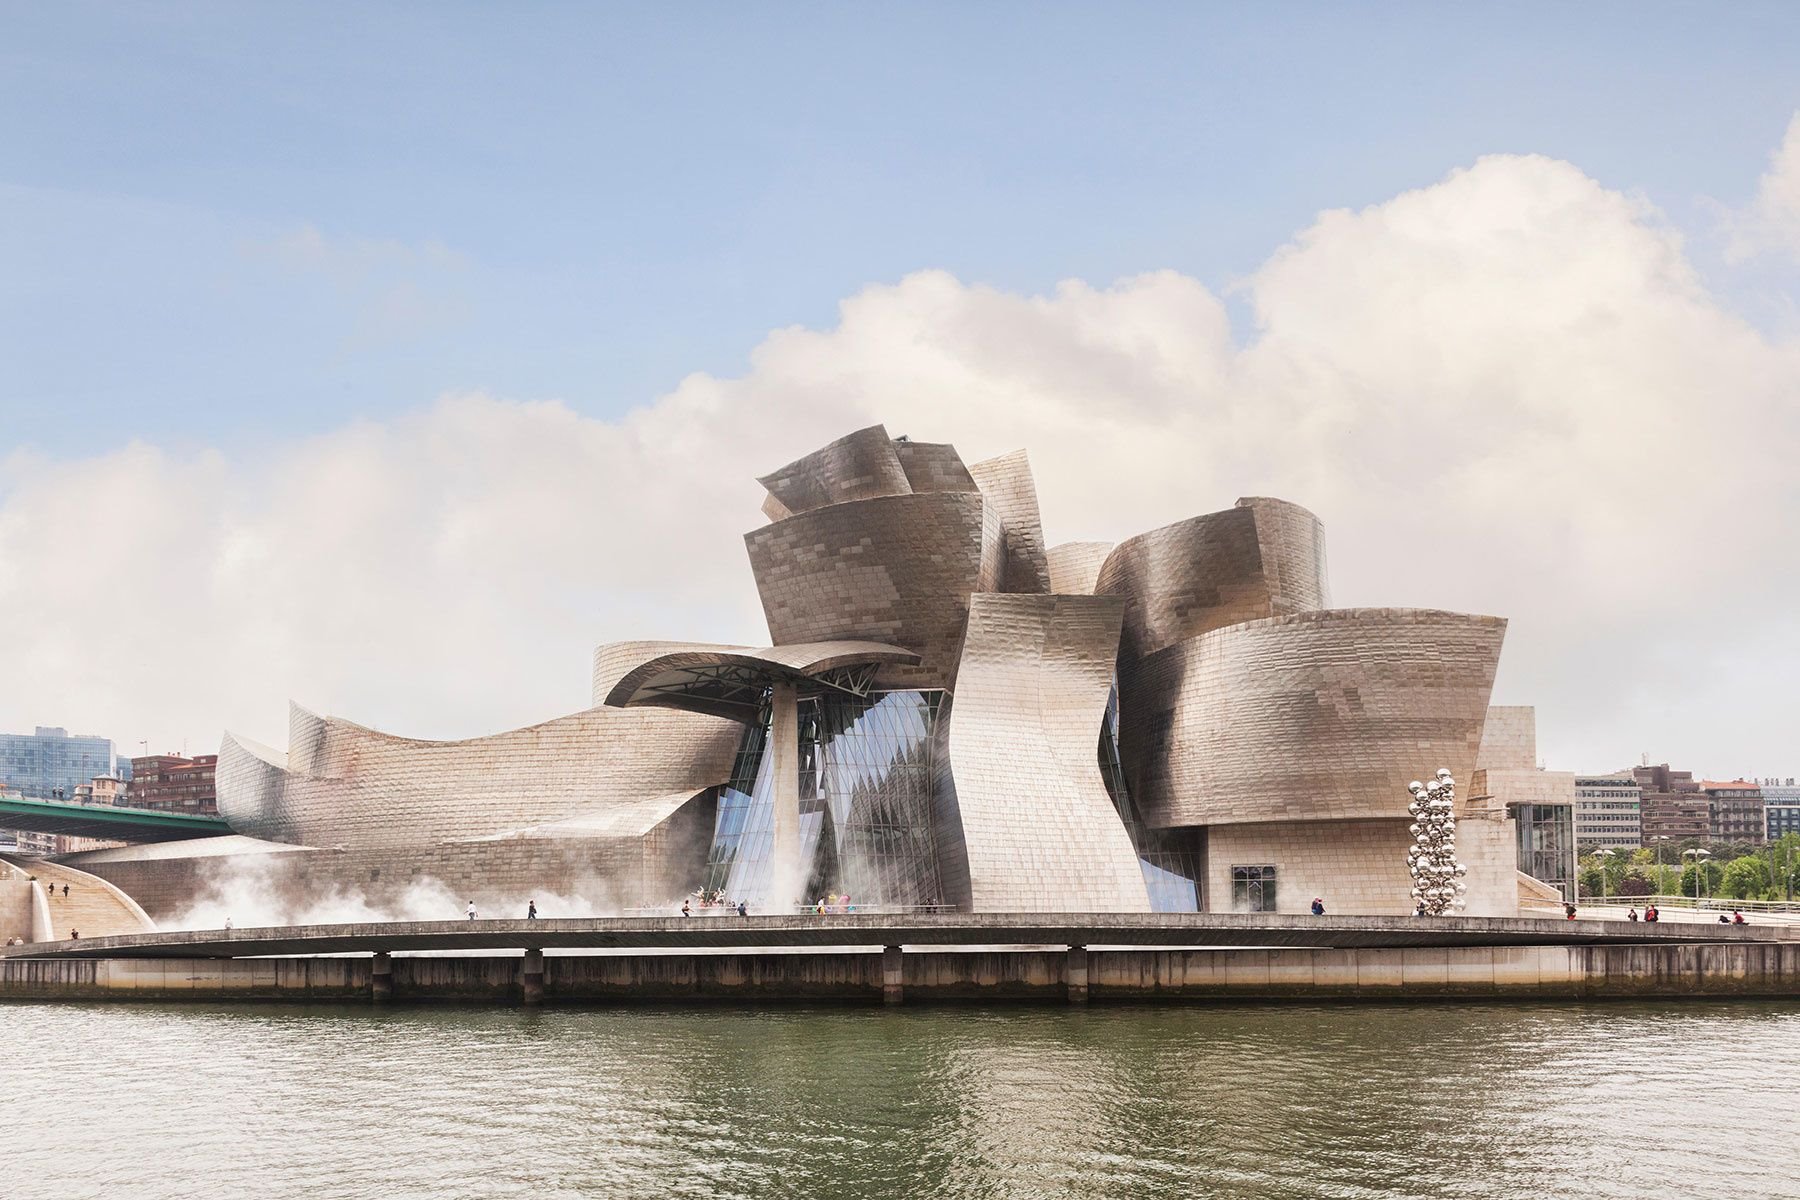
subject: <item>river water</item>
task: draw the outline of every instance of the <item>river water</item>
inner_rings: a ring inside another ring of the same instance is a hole
[[[1800,1003],[1590,1005],[847,1010],[562,1010],[0,1005],[0,1195],[12,1200],[161,1197],[1317,1197],[1800,1197]]]

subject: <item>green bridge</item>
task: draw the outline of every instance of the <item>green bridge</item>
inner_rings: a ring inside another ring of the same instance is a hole
[[[135,843],[158,842],[227,835],[233,832],[223,818],[135,808],[0,796],[0,828],[105,839]]]

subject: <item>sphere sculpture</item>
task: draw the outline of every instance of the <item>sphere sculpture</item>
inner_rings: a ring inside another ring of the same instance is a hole
[[[1408,866],[1413,882],[1411,893],[1417,911],[1425,915],[1440,915],[1465,906],[1467,867],[1455,859],[1455,784],[1448,769],[1439,769],[1430,785],[1415,781],[1408,786],[1413,799],[1407,808],[1414,821],[1408,828],[1414,843],[1407,851]]]

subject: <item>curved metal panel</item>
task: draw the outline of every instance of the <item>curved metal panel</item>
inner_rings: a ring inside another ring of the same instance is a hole
[[[217,783],[220,812],[237,832],[272,841],[348,848],[418,845],[483,837],[683,791],[689,794],[727,779],[741,727],[719,718],[659,709],[596,708],[526,728],[464,741],[436,742],[400,738],[335,719],[317,717],[296,707],[293,727],[305,740],[303,755],[290,754],[284,769],[229,734],[221,746]]]
[[[1209,632],[1121,667],[1121,752],[1134,795],[1151,825],[1178,826],[1405,816],[1408,781],[1440,766],[1466,777],[1474,767],[1506,623],[1497,617],[1408,609],[1348,609],[1254,621]]]
[[[982,580],[984,501],[977,493],[938,492],[886,497],[832,505],[753,531],[745,540],[774,645],[854,640],[904,647],[921,655],[919,666],[885,666],[878,677],[884,687],[946,687],[955,672],[970,597]]]
[[[940,853],[953,861],[945,871],[947,881],[966,879],[972,911],[1149,911],[1149,898],[1132,844],[1100,775],[1095,740],[1107,706],[1122,610],[1117,598],[983,594],[974,596],[948,738],[950,768],[954,781],[954,820],[940,831]]]
[[[1229,510],[1191,518],[1124,541],[1109,554],[1099,572],[1094,592],[1124,596],[1127,603],[1121,645],[1123,661],[1140,658],[1208,631],[1241,622],[1319,609],[1326,603],[1322,525],[1309,511],[1285,501],[1248,497]]]
[[[973,492],[979,489],[954,446],[946,443],[924,443],[903,439],[894,439],[893,447],[913,492],[929,492],[942,491]]]
[[[849,434],[758,479],[782,509],[797,515],[828,505],[875,497],[909,494],[913,489],[894,445],[883,426],[877,424]]]
[[[996,590],[1015,593],[1044,594],[1051,592],[1049,572],[1036,488],[1025,450],[1018,450],[969,466],[969,472],[988,502],[997,511],[1003,525],[1005,557],[1000,586]]]
[[[1101,542],[1071,542],[1050,548],[1047,554],[1051,593],[1056,594],[1094,594],[1099,572],[1107,556],[1113,548],[1113,543]]]

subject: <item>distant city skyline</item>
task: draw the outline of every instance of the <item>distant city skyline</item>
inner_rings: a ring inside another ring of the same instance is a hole
[[[1051,540],[1110,540],[1256,494],[1292,497],[1332,529],[1334,603],[1418,603],[1510,619],[1495,703],[1537,706],[1540,753],[1552,768],[1593,772],[1657,761],[1718,779],[1736,766],[1797,771],[1790,682],[1800,665],[1800,568],[1789,551],[1800,520],[1800,75],[1800,10],[1788,5],[1312,5],[1227,9],[1151,5],[625,10],[445,5],[426,10],[76,4],[17,8],[0,55],[0,401],[0,730],[56,723],[140,747],[210,754],[227,726],[279,744],[286,697],[423,737],[456,737],[564,713],[585,684],[568,666],[600,635],[768,641],[739,540],[762,520],[746,462],[769,470],[843,428],[871,423],[985,456],[1029,446]]]

